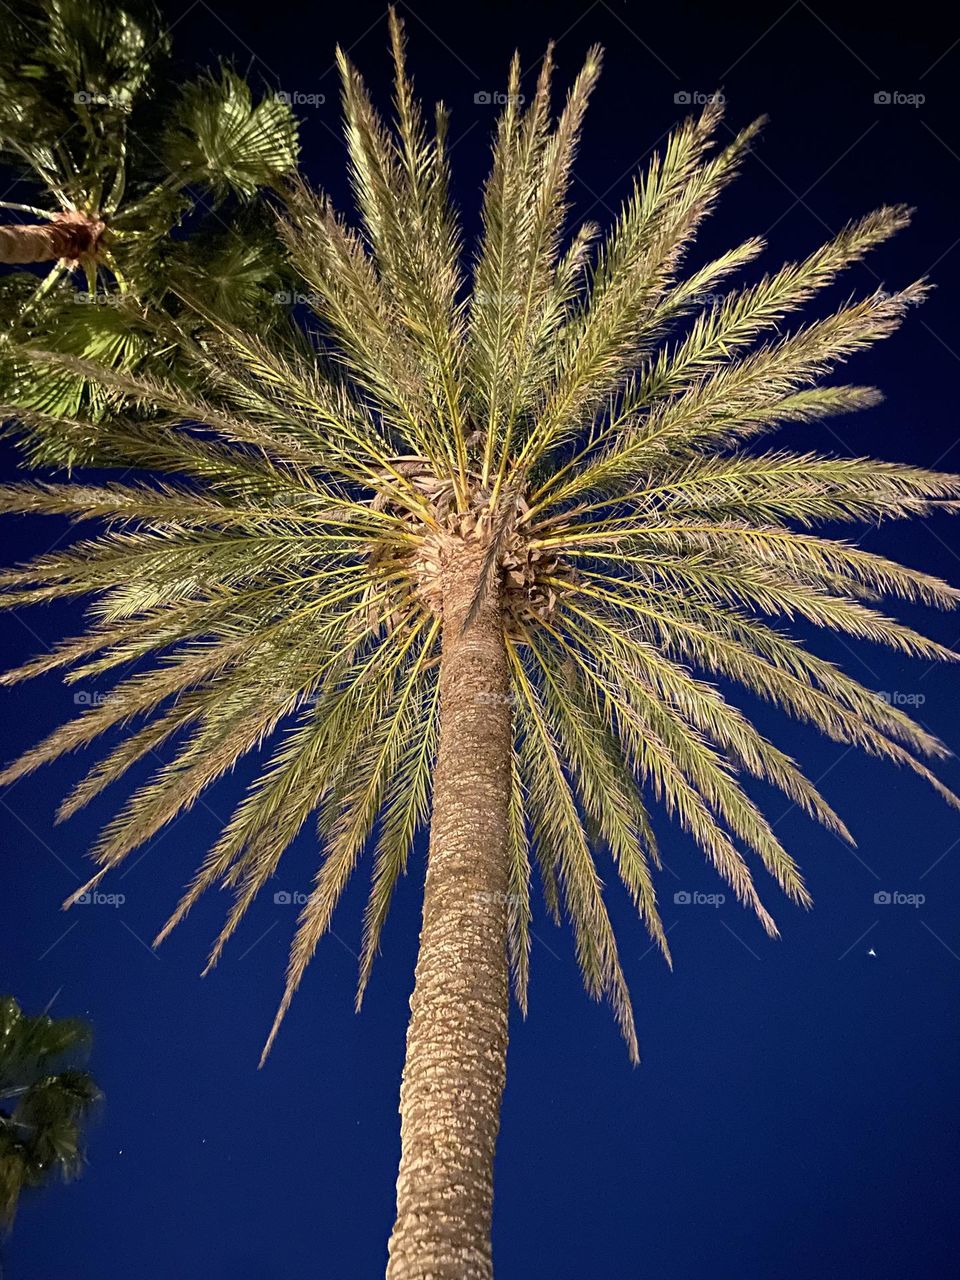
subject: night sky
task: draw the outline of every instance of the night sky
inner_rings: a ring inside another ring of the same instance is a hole
[[[755,704],[742,703],[802,763],[859,840],[853,852],[763,787],[751,787],[806,872],[816,905],[808,914],[766,890],[783,938],[773,943],[738,905],[675,902],[674,895],[724,892],[691,843],[660,819],[666,866],[658,881],[676,972],[657,958],[613,875],[608,895],[636,1008],[644,1063],[632,1069],[609,1012],[582,994],[570,936],[536,908],[530,1018],[514,1017],[497,1173],[494,1244],[498,1280],[793,1280],[894,1280],[951,1275],[960,1243],[957,1086],[960,964],[960,820],[918,779],[828,742]],[[263,1072],[256,1061],[277,1001],[297,907],[263,896],[209,978],[197,976],[228,900],[212,893],[157,954],[148,945],[257,765],[252,759],[100,888],[124,900],[61,912],[59,903],[87,874],[84,852],[120,797],[113,791],[65,826],[52,826],[56,801],[90,761],[85,755],[0,792],[0,985],[35,1013],[58,992],[53,1012],[88,1017],[96,1031],[91,1064],[107,1098],[89,1137],[89,1167],[80,1182],[26,1198],[5,1254],[8,1280],[363,1280],[383,1274],[399,1150],[397,1099],[422,890],[423,850],[399,889],[363,1014],[353,1014],[356,956],[370,863],[356,875]],[[813,249],[851,217],[893,200],[917,206],[915,226],[848,273],[821,305],[929,273],[938,289],[897,335],[852,364],[849,380],[879,384],[888,398],[877,410],[783,433],[788,443],[960,470],[954,391],[960,374],[958,190],[960,186],[959,31],[920,3],[879,16],[876,7],[619,3],[403,4],[419,88],[451,105],[457,197],[473,237],[495,108],[475,98],[501,89],[514,45],[532,70],[549,36],[556,37],[563,86],[595,40],[608,52],[578,167],[575,214],[609,223],[636,167],[686,109],[677,102],[722,87],[732,128],[769,112],[765,136],[706,228],[692,266],[756,232],[770,244],[755,274]],[[270,90],[327,98],[302,108],[305,172],[347,204],[332,48],[339,39],[387,99],[384,9],[365,0],[325,7],[274,0],[249,12],[201,1],[166,8],[185,69],[226,54]],[[818,650],[898,701],[955,748],[960,747],[960,671],[819,639]],[[0,757],[10,759],[76,711],[74,690],[51,678],[2,693]],[[960,529],[943,516],[922,525],[889,524],[864,534],[862,544],[960,583]],[[0,613],[0,666],[14,665],[79,626],[80,607]],[[55,521],[4,518],[4,561],[43,551],[63,529]],[[309,888],[318,851],[307,829],[284,861],[273,888],[292,896]],[[960,641],[960,617],[904,608],[900,615],[949,645]],[[877,894],[923,896],[921,904],[876,901]],[[947,760],[940,775],[960,788],[960,766]]]

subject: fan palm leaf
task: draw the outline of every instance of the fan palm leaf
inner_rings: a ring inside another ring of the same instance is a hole
[[[129,372],[143,368],[156,343],[144,344],[144,323],[121,312],[127,295],[174,307],[170,286],[211,288],[222,313],[274,323],[284,315],[272,297],[281,286],[280,257],[270,223],[250,202],[259,191],[278,189],[297,162],[297,127],[282,94],[254,101],[249,85],[228,67],[178,86],[168,80],[169,36],[153,6],[140,0],[32,0],[0,14],[0,158],[13,172],[15,190],[31,203],[0,202],[19,221],[0,225],[0,264],[41,264],[42,275],[26,269],[2,277],[3,312],[9,326],[0,349],[0,394],[22,407],[104,419],[115,401],[110,393],[66,370],[37,372],[20,358],[18,347],[31,340]],[[30,456],[55,465],[71,465],[82,458],[37,434]],[[217,208],[231,198],[242,207],[234,228],[228,228]]]
[[[803,772],[738,706],[737,690],[765,700],[829,737],[910,769],[958,806],[929,765],[946,751],[931,733],[808,646],[819,629],[934,662],[955,655],[878,607],[885,598],[954,609],[960,593],[943,581],[834,536],[834,527],[955,510],[960,478],[894,462],[803,453],[764,442],[780,426],[871,407],[875,389],[824,382],[853,355],[893,333],[926,291],[924,282],[850,301],[824,316],[792,319],[853,264],[908,223],[909,210],[891,205],[856,221],[805,258],[711,299],[708,292],[766,251],[756,236],[685,276],[682,265],[698,229],[754,144],[761,121],[717,149],[718,104],[681,123],[640,176],[605,239],[591,223],[568,231],[570,173],[601,56],[592,49],[556,119],[551,112],[552,52],[525,108],[514,59],[483,200],[484,229],[469,284],[449,182],[444,109],[431,127],[412,90],[400,21],[390,16],[395,82],[392,122],[384,120],[347,55],[338,55],[357,227],[302,181],[293,188],[280,234],[313,314],[313,329],[251,334],[214,294],[178,289],[186,320],[162,331],[192,371],[190,389],[170,378],[33,348],[24,354],[37,368],[85,376],[126,407],[101,432],[101,456],[148,474],[143,481],[23,482],[0,492],[5,510],[103,521],[103,531],[0,575],[0,604],[92,597],[89,630],[7,676],[9,682],[72,666],[68,679],[88,679],[146,659],[104,699],[4,770],[6,783],[135,719],[143,722],[82,780],[63,808],[69,814],[162,747],[160,768],[109,824],[94,849],[95,882],[186,809],[246,752],[264,746],[266,762],[162,931],[165,937],[210,885],[227,885],[235,900],[209,960],[212,965],[305,823],[314,817],[323,857],[299,922],[271,1044],[353,869],[369,854],[373,879],[364,919],[358,1002],[367,986],[393,890],[425,825],[431,827],[424,918],[401,1103],[404,1147],[390,1277],[489,1275],[490,1172],[505,1054],[507,970],[526,1009],[536,872],[549,913],[567,912],[587,992],[608,998],[634,1061],[638,1054],[634,1019],[603,890],[608,867],[623,883],[654,943],[670,959],[656,892],[655,806],[670,813],[769,935],[778,932],[759,883],[767,875],[793,903],[811,904],[800,870],[742,781],[762,779],[843,840],[851,833]],[[20,413],[22,427],[73,446],[97,435],[88,416],[42,409]],[[208,132],[209,155],[235,132],[223,121]]]

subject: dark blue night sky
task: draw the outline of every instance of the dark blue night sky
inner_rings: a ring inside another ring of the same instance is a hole
[[[675,903],[674,894],[716,894],[723,888],[684,836],[659,823],[667,864],[659,884],[676,967],[672,975],[655,955],[618,884],[608,894],[634,999],[644,1062],[632,1069],[609,1013],[583,996],[568,932],[536,918],[530,1017],[514,1022],[498,1164],[494,1240],[498,1280],[899,1280],[953,1275],[960,1239],[958,1048],[960,972],[960,820],[923,783],[751,705],[763,729],[802,762],[859,840],[853,852],[762,787],[753,789],[805,870],[817,905],[807,914],[766,892],[784,937],[773,943],[737,904]],[[86,871],[84,852],[118,800],[112,793],[65,827],[51,825],[57,798],[85,769],[78,757],[0,792],[0,984],[35,1012],[59,992],[53,1011],[89,1017],[97,1035],[91,1064],[108,1098],[90,1136],[88,1170],[80,1182],[26,1200],[4,1256],[8,1280],[363,1280],[383,1274],[399,1150],[397,1098],[418,927],[423,856],[400,888],[362,1016],[352,1013],[365,875],[357,874],[264,1070],[255,1065],[278,998],[297,908],[266,896],[253,909],[214,975],[197,977],[228,900],[212,894],[157,954],[148,945],[257,764],[247,764],[100,888],[123,903],[58,908]],[[723,87],[733,128],[766,111],[772,118],[758,149],[708,225],[693,264],[755,233],[768,235],[764,270],[813,248],[850,218],[887,201],[917,206],[915,225],[847,276],[825,303],[929,273],[939,288],[901,332],[852,365],[852,380],[879,384],[888,398],[877,410],[791,431],[789,442],[960,470],[955,387],[960,377],[960,228],[956,215],[960,178],[959,31],[922,3],[880,19],[874,6],[745,5],[598,3],[449,4],[420,0],[405,12],[419,88],[452,106],[457,196],[473,234],[494,109],[474,97],[500,88],[515,43],[529,68],[554,35],[562,76],[573,75],[589,43],[604,43],[608,58],[579,161],[576,214],[609,223],[637,164],[685,109],[674,97]],[[274,90],[328,99],[302,109],[306,172],[346,204],[332,51],[339,39],[386,98],[386,30],[381,7],[363,0],[337,7],[274,2],[257,10],[182,1],[167,7],[179,58],[190,67],[224,52]],[[960,671],[819,640],[818,650],[908,706],[926,726],[960,749]],[[74,690],[49,679],[2,693],[0,757],[9,760],[75,711]],[[863,544],[960,583],[960,530],[944,516],[923,526],[889,525],[865,534]],[[79,607],[0,614],[0,666],[17,663],[79,625]],[[1,534],[7,563],[48,547],[60,526],[6,518]],[[317,851],[307,831],[282,864],[274,889],[293,895],[309,887]],[[960,641],[960,615],[903,614],[949,645]],[[922,104],[874,101],[880,93],[925,96]],[[882,894],[923,895],[922,905],[875,901]],[[960,788],[960,766],[947,760],[941,776]]]

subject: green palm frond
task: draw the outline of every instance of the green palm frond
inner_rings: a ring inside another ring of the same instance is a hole
[[[39,1187],[58,1176],[66,1180],[77,1176],[84,1164],[81,1136],[84,1119],[101,1096],[90,1074],[71,1064],[86,1050],[90,1037],[89,1027],[77,1020],[25,1015],[13,996],[0,997],[0,1224],[8,1230],[13,1224],[21,1194],[25,1189]]]
[[[142,478],[26,482],[0,490],[4,510],[101,521],[101,531],[0,575],[0,606],[92,596],[88,630],[6,676],[5,684],[57,670],[76,682],[138,665],[108,696],[5,770],[8,782],[127,723],[135,726],[64,800],[66,817],[157,751],[161,766],[108,825],[94,850],[97,880],[188,807],[245,753],[263,748],[266,761],[161,933],[165,937],[209,886],[227,885],[234,901],[209,959],[212,966],[299,832],[314,817],[323,856],[300,919],[274,1035],[351,874],[368,853],[373,877],[364,919],[358,1005],[367,986],[394,888],[428,819],[441,707],[437,670],[443,621],[440,561],[457,538],[480,542],[482,567],[463,632],[493,598],[502,612],[514,722],[507,884],[507,941],[517,1002],[526,1009],[536,874],[550,915],[568,914],[587,991],[608,998],[634,1056],[635,1026],[604,897],[604,876],[619,877],[657,947],[670,959],[656,894],[655,808],[668,812],[771,936],[777,928],[759,893],[758,869],[800,906],[811,901],[797,866],[741,779],[762,780],[845,841],[851,833],[794,760],[760,732],[734,699],[739,688],[836,740],[908,768],[958,805],[928,765],[946,750],[924,727],[808,647],[810,633],[830,631],[929,662],[955,654],[892,616],[884,600],[956,608],[960,590],[833,534],[834,527],[955,510],[960,478],[898,463],[794,451],[766,442],[781,423],[810,422],[875,405],[875,389],[825,381],[847,359],[895,331],[926,285],[868,295],[811,318],[802,313],[846,269],[907,224],[908,210],[892,205],[853,222],[807,257],[737,288],[729,281],[766,251],[755,236],[686,275],[682,264],[700,226],[756,141],[758,121],[718,149],[719,105],[681,123],[644,170],[606,237],[590,224],[567,231],[570,177],[601,54],[593,49],[556,116],[551,103],[552,53],[524,105],[517,59],[511,64],[470,282],[449,187],[445,111],[428,118],[414,95],[400,22],[390,17],[395,83],[391,121],[380,116],[356,68],[340,54],[350,174],[360,227],[301,182],[290,186],[279,235],[290,258],[286,286],[311,309],[310,323],[244,321],[275,280],[255,259],[262,223],[223,257],[223,287],[200,287],[187,253],[170,274],[176,316],[113,312],[179,364],[174,378],[103,346],[34,343],[19,356],[37,379],[84,378],[111,402],[108,420],[95,422],[88,401],[10,409],[21,435],[74,462],[137,469]],[[283,124],[227,73],[188,96],[193,143],[242,190],[256,165],[293,154],[262,139]]]
[[[282,95],[267,96],[255,105],[249,84],[228,67],[222,67],[218,79],[210,75],[184,87],[163,139],[163,157],[171,172],[184,175],[184,184],[199,181],[209,185],[216,197],[223,199],[230,191],[250,198],[261,186],[274,185],[293,170],[297,157],[297,131],[289,106]]]
[[[118,159],[117,145],[138,95],[149,91],[150,79],[169,51],[169,43],[154,5],[126,0],[122,7],[108,0],[29,0],[15,9],[5,9],[0,17],[0,152],[18,166],[27,166],[36,179],[75,199],[81,192],[85,147],[92,143],[103,155]]]
[[[64,282],[50,294],[36,315],[37,331],[51,349],[66,355],[98,362],[126,373],[142,369],[155,348],[149,327],[142,323],[139,310],[120,295],[79,293]],[[7,404],[59,417],[84,417],[101,422],[119,400],[109,390],[62,367],[43,369],[26,359],[16,342],[0,344],[0,394]],[[69,468],[80,460],[62,440],[45,441],[40,432],[34,440],[34,461]]]
[[[15,224],[72,221],[87,238],[76,256],[45,264],[43,273],[20,269],[2,277],[0,310],[6,323],[0,342],[0,401],[22,409],[107,422],[116,398],[74,371],[32,371],[20,357],[23,346],[35,343],[128,372],[143,367],[145,314],[156,324],[164,312],[182,313],[176,294],[185,288],[201,292],[229,319],[265,328],[282,322],[283,252],[273,231],[273,219],[250,200],[260,191],[275,190],[295,171],[298,126],[283,95],[265,95],[258,103],[244,80],[228,68],[182,85],[169,74],[169,37],[152,5],[136,0],[31,0],[0,15],[0,156],[14,181],[15,202],[0,202]],[[33,463],[69,467],[93,460],[35,426],[26,454]],[[166,343],[153,337],[148,352],[176,376],[184,374]],[[240,206],[237,218],[204,207],[230,199]],[[186,219],[189,235],[172,235]],[[130,305],[130,315],[114,309]]]
[[[239,323],[254,325],[261,331],[280,322],[289,309],[288,301],[294,298],[293,288],[277,251],[274,218],[253,203],[232,219],[229,227],[217,226],[201,235],[171,244],[164,261],[166,280],[175,294],[202,294],[216,313],[230,317]]]

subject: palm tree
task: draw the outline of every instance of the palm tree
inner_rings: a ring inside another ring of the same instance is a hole
[[[176,85],[170,78],[168,35],[152,5],[141,0],[47,0],[0,10],[0,158],[13,168],[31,203],[0,202],[0,207],[33,221],[0,226],[0,264],[51,264],[42,275],[26,269],[0,279],[0,317],[10,327],[8,337],[108,361],[119,368],[141,368],[147,351],[142,327],[116,309],[130,292],[160,304],[181,273],[196,265],[191,245],[219,246],[219,260],[208,264],[208,277],[224,277],[237,255],[223,231],[231,232],[221,208],[227,200],[249,204],[259,191],[277,188],[296,164],[298,128],[288,105],[279,94],[255,103],[248,83],[224,66],[219,73]],[[40,380],[16,358],[16,348],[5,342],[5,399],[48,410],[104,412],[103,398],[74,376],[48,374]],[[264,278],[276,271],[277,253],[263,255],[259,270]],[[230,238],[245,244],[241,225]],[[178,226],[189,231],[189,237],[171,235]],[[76,292],[72,277],[83,282],[84,292]],[[35,459],[63,463],[60,457]]]
[[[302,826],[315,815],[323,856],[293,943],[286,986],[265,1055],[352,872],[366,850],[373,856],[356,1003],[363,997],[396,881],[406,871],[416,832],[430,825],[423,916],[401,1095],[402,1153],[387,1273],[391,1280],[489,1278],[493,1157],[504,1081],[510,971],[519,1008],[526,1010],[534,864],[549,915],[567,911],[587,992],[610,1001],[632,1059],[638,1059],[633,1014],[602,892],[601,865],[615,869],[662,954],[670,959],[653,883],[658,858],[648,805],[661,801],[771,936],[777,930],[754,885],[752,854],[794,903],[811,902],[797,867],[737,775],[763,778],[844,839],[846,826],[794,763],[712,681],[717,677],[766,699],[830,737],[910,768],[958,805],[924,762],[945,748],[899,709],[812,652],[775,619],[798,620],[934,661],[955,655],[873,607],[884,596],[954,608],[960,593],[938,579],[817,531],[818,525],[916,516],[956,504],[960,478],[895,463],[754,448],[779,423],[809,421],[875,404],[875,390],[822,382],[846,358],[893,332],[925,287],[874,293],[787,332],[786,318],[909,220],[899,205],[868,214],[807,257],[715,299],[721,283],[764,250],[755,236],[684,277],[680,263],[698,228],[746,156],[760,121],[713,150],[720,106],[684,121],[642,175],[605,238],[590,224],[564,236],[571,166],[601,53],[591,50],[556,119],[550,110],[551,55],[524,110],[514,58],[483,199],[484,231],[468,289],[459,227],[448,193],[447,112],[429,129],[406,71],[402,27],[392,15],[395,126],[383,122],[355,68],[339,53],[358,231],[306,185],[293,192],[282,234],[321,332],[289,340],[250,334],[194,299],[205,333],[185,345],[198,370],[197,392],[34,351],[39,367],[69,368],[164,416],[150,426],[116,420],[101,446],[114,465],[153,473],[153,482],[22,483],[3,490],[3,508],[107,521],[109,529],[2,575],[7,606],[95,595],[88,629],[5,677],[7,683],[61,668],[83,681],[164,652],[4,772],[8,782],[138,716],[149,717],[80,781],[59,810],[65,818],[162,745],[175,744],[153,779],[134,793],[95,844],[96,883],[252,750],[272,741],[268,759],[159,935],[165,937],[210,885],[229,885],[236,898],[210,956],[211,967]],[[89,422],[25,414],[25,425],[89,440]]]
[[[136,0],[37,0],[4,12],[0,61],[0,148],[40,193],[41,205],[3,202],[0,207],[33,215],[42,221],[0,228],[0,263],[57,263],[42,282],[45,290],[73,265],[84,268],[90,292],[96,292],[97,276],[108,273],[122,287],[140,281],[146,253],[207,196],[220,200],[232,193],[248,198],[264,186],[276,186],[296,163],[296,124],[282,95],[273,95],[254,105],[249,85],[228,68],[165,93],[160,91],[170,41],[153,6]]]
[[[0,1224],[9,1229],[13,1224],[22,1190],[43,1186],[59,1175],[67,1180],[80,1173],[83,1163],[81,1136],[83,1122],[100,1094],[88,1072],[66,1064],[90,1043],[89,1027],[75,1019],[53,1019],[45,1013],[34,1017],[25,1016],[14,997],[0,997]]]

